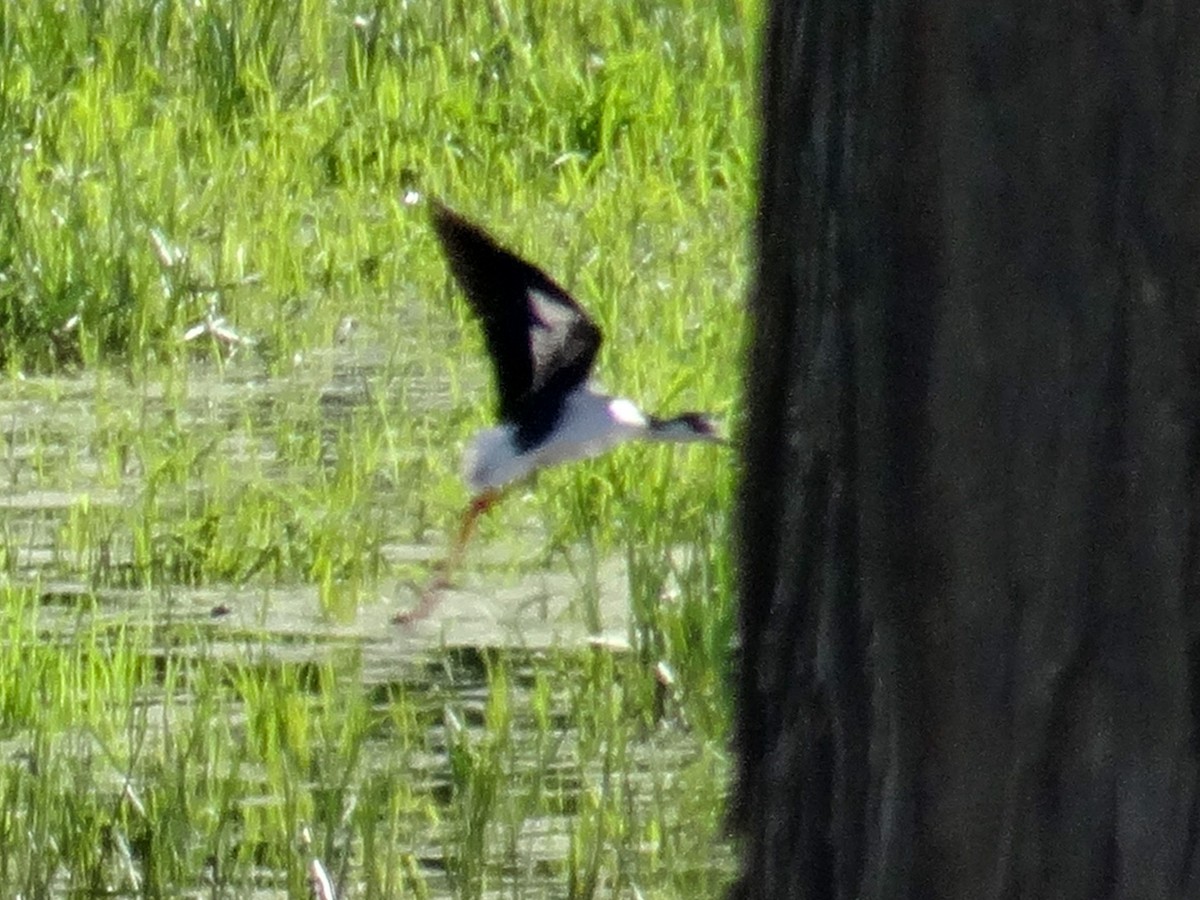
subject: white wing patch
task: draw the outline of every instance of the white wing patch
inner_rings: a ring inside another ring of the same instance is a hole
[[[565,335],[573,322],[579,318],[578,313],[556,301],[544,292],[531,288],[528,292],[529,303],[535,319],[534,327],[530,329],[530,348],[535,360],[543,364],[563,351]]]
[[[528,292],[529,300],[536,316],[545,327],[552,329],[560,329],[570,322],[580,317],[577,312],[557,301],[544,292],[535,288],[529,288]]]

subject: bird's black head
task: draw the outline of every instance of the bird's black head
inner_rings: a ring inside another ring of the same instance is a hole
[[[727,443],[726,439],[721,434],[711,417],[706,413],[695,411],[688,411],[666,419],[653,418],[650,422],[650,431],[660,440],[679,442],[702,441],[716,443]]]

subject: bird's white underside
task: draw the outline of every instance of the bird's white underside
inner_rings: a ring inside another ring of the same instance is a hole
[[[646,435],[649,427],[648,418],[630,401],[598,393],[590,386],[583,386],[568,396],[558,425],[543,444],[520,454],[514,442],[516,427],[509,424],[492,427],[479,432],[473,437],[464,454],[462,475],[473,493],[499,487],[527,476],[538,469],[565,462],[597,456],[623,442]]]

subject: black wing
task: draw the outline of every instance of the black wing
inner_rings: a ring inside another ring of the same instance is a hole
[[[538,408],[554,417],[565,393],[587,378],[603,336],[576,301],[543,271],[501,247],[487,232],[431,199],[431,220],[452,272],[481,323],[496,375],[500,419],[520,422]]]

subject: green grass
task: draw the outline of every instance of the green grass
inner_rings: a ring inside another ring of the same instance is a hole
[[[384,620],[398,583],[422,580],[444,543],[466,498],[456,473],[463,440],[490,417],[490,370],[412,191],[440,196],[553,273],[581,298],[609,335],[597,367],[605,385],[657,409],[709,408],[736,420],[754,144],[751,109],[758,3],[375,3],[29,3],[0,9],[0,448],[0,882],[6,895],[304,895],[307,857],[320,856],[345,896],[720,896],[733,865],[720,828],[727,772],[728,668],[734,630],[727,518],[735,476],[732,455],[708,448],[625,448],[604,459],[542,474],[534,490],[517,490],[483,523],[463,576],[477,593],[537,583],[542,573],[566,571],[571,613],[592,631],[607,625],[598,600],[615,560],[630,609],[626,648],[569,644],[523,649],[509,637],[469,648],[414,647],[360,623]],[[195,327],[219,317],[246,342],[230,344]]]

